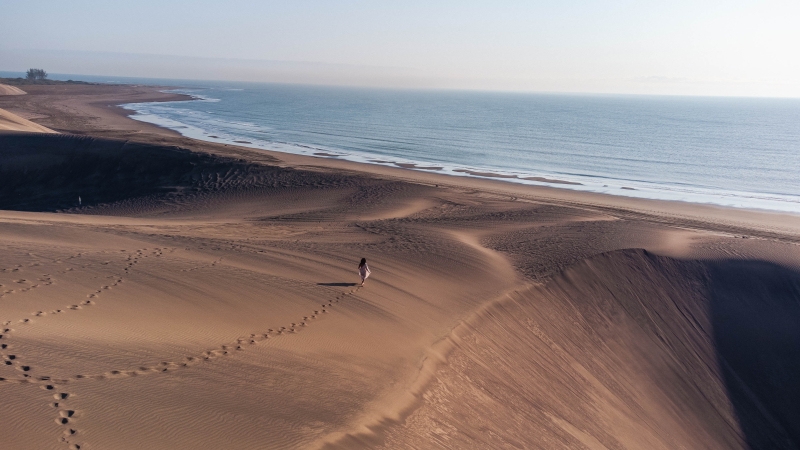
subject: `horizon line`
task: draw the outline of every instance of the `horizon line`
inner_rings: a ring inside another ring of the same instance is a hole
[[[683,94],[661,93],[636,93],[588,91],[528,90],[455,87],[384,86],[352,84],[287,82],[279,81],[265,81],[213,78],[177,78],[150,76],[124,76],[120,75],[52,72],[47,74],[62,77],[103,77],[136,80],[141,80],[210,83],[242,83],[305,87],[317,87],[374,90],[436,92],[449,92],[511,94],[546,95],[587,96],[644,97],[743,99],[800,100],[800,96],[729,95],[719,94]],[[83,81],[102,84],[143,84],[153,86],[161,86],[167,88],[200,88],[195,86],[164,85],[160,83],[116,83],[112,81],[90,81],[74,79],[56,81]],[[8,70],[0,69],[0,74],[20,74],[24,76],[15,78],[24,78],[25,70]],[[201,58],[197,59],[213,59],[211,58]]]

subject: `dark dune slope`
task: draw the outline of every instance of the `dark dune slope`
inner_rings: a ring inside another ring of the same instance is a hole
[[[509,300],[492,306],[454,334],[455,348],[448,364],[439,371],[423,405],[401,426],[387,430],[386,443],[410,442],[418,448],[667,449],[683,448],[800,449],[800,328],[800,274],[770,263],[749,261],[685,261],[657,256],[638,249],[604,253],[573,266],[544,286],[513,294]],[[484,435],[473,430],[495,430]]]
[[[53,135],[18,133],[2,133],[0,137],[0,209],[31,211],[54,211],[77,207],[77,196],[81,196],[84,207],[105,204],[143,197],[155,197],[163,200],[176,194],[193,195],[201,192],[296,187],[323,187],[347,183],[347,178],[336,174],[298,171],[293,169],[247,163],[241,160],[194,152],[173,146],[160,146],[127,141],[68,135]]]
[[[800,275],[770,263],[754,261],[726,261],[709,264],[711,313],[713,319],[715,343],[730,398],[751,448],[800,448]]]
[[[237,162],[223,160],[173,147],[161,147],[124,141],[65,135],[2,134],[0,138],[0,209],[36,211],[51,211],[78,206],[78,196],[82,196],[83,206],[88,206],[146,196],[161,195],[199,186],[203,174],[224,172],[237,167]]]

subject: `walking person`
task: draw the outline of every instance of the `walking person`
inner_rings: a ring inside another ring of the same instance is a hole
[[[365,280],[370,276],[371,272],[367,264],[366,258],[362,258],[360,263],[358,267],[360,278],[361,276],[361,286],[363,287]]]

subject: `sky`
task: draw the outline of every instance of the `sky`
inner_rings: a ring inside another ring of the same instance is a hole
[[[800,97],[800,1],[683,1],[596,1],[574,0],[552,1],[416,1],[307,0],[275,1],[138,0],[134,1],[56,0],[0,0],[0,71],[21,71],[38,66],[52,73],[185,79],[255,81],[370,86],[546,92]]]

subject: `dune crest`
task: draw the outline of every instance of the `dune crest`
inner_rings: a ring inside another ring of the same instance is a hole
[[[27,93],[21,89],[17,87],[4,84],[0,84],[0,95],[24,95]]]
[[[382,448],[523,448],[662,449],[685,448],[750,449],[796,449],[800,443],[800,390],[792,377],[797,374],[796,362],[800,354],[800,334],[795,325],[800,319],[800,272],[766,262],[727,260],[706,261],[680,260],[657,256],[642,250],[621,250],[593,257],[573,266],[544,286],[516,292],[482,311],[450,337],[455,347],[446,365],[437,370],[432,388],[424,394],[425,403],[399,426],[387,429]],[[492,430],[492,434],[474,433],[477,429]]]
[[[21,132],[44,133],[58,133],[50,129],[2,109],[0,109],[0,131],[14,131]]]

